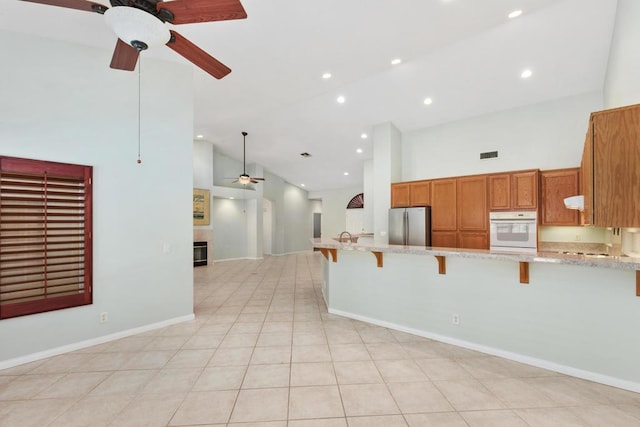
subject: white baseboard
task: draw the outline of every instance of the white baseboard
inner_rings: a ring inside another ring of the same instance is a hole
[[[271,254],[271,256],[283,256],[297,254],[313,252],[312,250],[304,250],[302,251],[298,251],[285,253],[279,254]]]
[[[373,324],[387,328],[415,335],[453,345],[515,361],[556,372],[638,393],[640,393],[640,384],[622,379],[579,369],[569,366],[563,365],[548,361],[483,345],[425,331],[408,327],[339,310],[328,308],[329,313]]]
[[[0,362],[0,370],[9,368],[39,360],[89,347],[157,329],[195,319],[195,314],[190,314],[142,326],[78,342],[19,357],[6,360]]]
[[[248,257],[239,257],[235,258],[217,259],[214,259],[213,263],[224,262],[230,261],[247,260],[259,260],[263,259],[262,257],[258,258]]]

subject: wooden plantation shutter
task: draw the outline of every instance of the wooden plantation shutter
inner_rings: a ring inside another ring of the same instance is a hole
[[[60,309],[92,303],[92,167],[0,156],[0,319]]]

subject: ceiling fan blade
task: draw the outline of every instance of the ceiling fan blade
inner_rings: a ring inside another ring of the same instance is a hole
[[[114,52],[110,66],[111,68],[129,71],[134,71],[139,55],[139,51],[133,47],[119,39],[118,40]]]
[[[253,180],[258,180],[263,181],[266,179],[264,178],[252,177]]]
[[[165,2],[158,2],[155,7],[159,13],[163,8],[172,13],[174,18],[168,21],[173,24],[181,24],[239,19],[245,19],[247,14],[239,0],[176,0]]]
[[[167,45],[169,47],[182,56],[200,68],[218,79],[222,78],[231,72],[232,70],[214,58],[184,37],[174,31],[170,30],[171,37]]]
[[[235,183],[239,181],[238,179],[234,179],[236,180],[232,181],[232,183]]]
[[[61,7],[99,13],[103,14],[108,8],[104,5],[84,0],[22,0],[24,1]]]

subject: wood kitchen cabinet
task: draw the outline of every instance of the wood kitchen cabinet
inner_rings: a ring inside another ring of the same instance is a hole
[[[391,184],[391,207],[430,206],[430,193],[431,181],[422,180],[424,181],[404,182]]]
[[[515,210],[534,210],[538,208],[538,190],[539,170],[534,170],[532,171],[513,173],[512,176],[512,208]]]
[[[486,175],[481,175],[477,176],[463,177],[457,179],[457,216],[458,224],[457,229],[460,231],[487,231],[488,225],[487,192],[487,179]]]
[[[410,183],[410,206],[428,206],[431,204],[430,191],[431,185],[431,181],[416,181]]]
[[[431,211],[432,231],[457,231],[457,194],[456,178],[452,179],[445,179],[433,180],[431,183]]]
[[[539,170],[528,170],[516,172],[495,174],[489,176],[489,209],[493,211],[506,210],[536,210],[538,207],[538,188]]]
[[[471,249],[488,249],[488,214],[487,191],[487,175],[480,175],[478,176],[462,177],[457,179],[457,212],[458,226],[457,247]]]
[[[489,198],[490,204],[489,206],[490,210],[511,210],[511,173],[504,173],[502,174],[489,175],[489,191],[490,195]]]
[[[432,241],[431,246],[436,247],[440,247],[457,248],[457,232],[443,232],[433,231],[432,234]]]
[[[593,211],[593,121],[590,119],[584,146],[580,171],[582,193],[584,197],[584,209],[581,215],[581,224],[586,225],[590,225],[594,224]]]
[[[457,248],[476,249],[489,249],[489,236],[487,232],[458,232],[457,235]]]
[[[580,188],[579,174],[580,168],[571,168],[569,169],[549,170],[540,172],[541,192],[541,225],[574,226],[580,224],[580,218],[577,210],[567,209],[564,204],[564,198],[579,194]]]
[[[410,207],[410,183],[395,183],[391,185],[391,208],[400,207]]]
[[[585,209],[586,207],[585,223],[606,227],[640,227],[640,146],[640,104],[592,113],[583,158]]]

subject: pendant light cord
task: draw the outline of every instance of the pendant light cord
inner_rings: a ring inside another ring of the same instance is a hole
[[[141,148],[141,91],[141,56],[139,56],[138,61],[138,71],[139,69],[138,76],[138,140],[137,163],[141,165],[141,154],[140,156]]]

